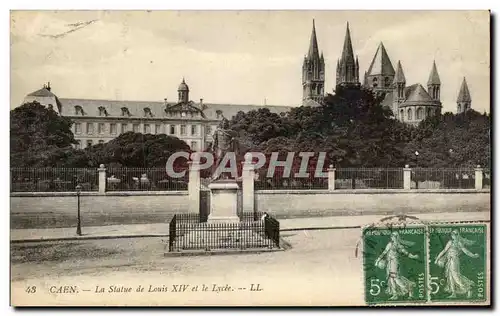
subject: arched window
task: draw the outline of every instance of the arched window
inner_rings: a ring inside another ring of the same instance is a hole
[[[461,106],[462,105],[458,104],[457,110],[460,114],[461,110]]]
[[[412,120],[412,110],[410,109],[408,109],[407,116],[408,116],[408,120]]]
[[[390,78],[389,77],[385,77],[384,79],[384,83],[385,87],[389,87],[391,83],[390,80]]]
[[[427,108],[427,117],[430,117],[431,115],[431,108]]]
[[[416,112],[416,119],[419,120],[423,119],[424,111],[422,108],[418,108]]]
[[[403,122],[404,120],[404,111],[402,108],[400,111],[400,117]]]
[[[378,79],[376,76],[374,79],[373,77],[372,84],[373,88],[376,88],[378,85]]]

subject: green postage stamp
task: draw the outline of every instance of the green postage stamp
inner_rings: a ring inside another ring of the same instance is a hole
[[[429,249],[430,297],[431,301],[459,301],[463,302],[482,301],[486,301],[486,286],[487,280],[486,269],[487,255],[486,248],[487,238],[486,225],[443,225],[429,226]]]
[[[408,226],[403,228],[376,227],[368,228],[363,231],[365,284],[365,299],[367,304],[406,302],[423,302],[427,301],[426,268],[427,248],[425,226]]]
[[[444,303],[464,303],[483,302],[487,300],[487,226],[479,224],[451,224],[420,224],[401,227],[376,226],[363,228],[363,241],[364,247],[363,254],[365,303],[372,305],[381,304],[412,303],[423,304],[431,302]]]

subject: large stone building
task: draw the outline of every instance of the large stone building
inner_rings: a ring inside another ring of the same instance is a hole
[[[361,85],[359,79],[359,64],[358,57],[354,54],[349,23],[347,23],[341,58],[337,60],[336,71],[336,87],[358,88],[362,86],[369,89],[375,93],[385,95],[382,104],[392,110],[394,118],[409,124],[416,125],[427,117],[440,114],[442,109],[441,98],[441,83],[435,62],[433,62],[427,83],[427,90],[419,83],[407,85],[401,62],[399,60],[395,71],[386,48],[381,41],[367,71],[364,73],[363,84]],[[315,25],[313,20],[313,27],[308,54],[304,59],[302,76],[303,94],[302,106],[319,106],[324,97],[325,67],[325,61],[323,54],[319,55]],[[460,113],[469,110],[471,104],[469,91],[464,78],[457,102],[457,112]]]
[[[143,101],[129,101],[58,98],[53,92],[49,84],[25,97],[24,103],[36,101],[46,106],[51,107],[62,116],[70,118],[74,123],[72,127],[75,138],[79,143],[77,147],[82,149],[99,143],[105,143],[123,133],[131,131],[146,134],[165,134],[175,136],[183,140],[194,150],[204,150],[212,140],[212,133],[224,116],[229,119],[240,111],[246,112],[264,107],[275,113],[287,112],[291,107],[281,106],[271,106],[224,104],[205,103],[201,98],[198,103],[189,100],[189,87],[183,79],[178,88],[178,101],[168,103],[166,98],[163,102]]]

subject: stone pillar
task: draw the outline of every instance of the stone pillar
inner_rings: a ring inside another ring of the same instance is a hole
[[[255,208],[255,204],[254,185],[255,172],[254,167],[252,163],[252,155],[247,153],[245,156],[245,161],[243,162],[242,175],[243,212],[254,212]]]
[[[106,180],[107,182],[106,175],[106,169],[104,164],[100,164],[99,168],[98,169],[98,173],[99,189],[99,193],[101,194],[105,194],[106,192]]]
[[[475,189],[477,190],[481,190],[483,187],[483,167],[482,169],[480,165],[477,165],[476,169],[475,167]]]
[[[200,167],[199,169],[200,164],[199,157],[196,155],[192,161],[188,162],[189,168],[188,196],[189,202],[189,207],[188,211],[191,213],[199,213],[200,209],[200,188],[201,184],[200,175]]]
[[[330,191],[334,191],[335,189],[335,173],[336,169],[332,167],[334,166],[332,165],[330,165],[328,169],[328,190]]]
[[[208,222],[231,222],[236,223],[240,221],[237,212],[238,198],[237,194],[238,188],[238,184],[233,180],[223,180],[214,182],[209,184],[210,194],[210,213],[208,217]]]
[[[409,168],[409,165],[405,165],[405,168],[403,168],[403,188],[406,190],[410,190],[411,188],[411,168]]]

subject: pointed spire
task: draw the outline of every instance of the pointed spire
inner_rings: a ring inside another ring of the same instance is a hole
[[[319,59],[319,52],[316,33],[315,26],[315,22],[313,18],[313,26],[310,41],[310,45],[309,47],[308,56],[306,56],[310,59]]]
[[[356,54],[356,57],[355,64],[358,69],[359,67],[358,54],[357,56]]]
[[[321,54],[320,59],[323,60],[324,60],[323,50],[322,52],[321,50]]]
[[[439,85],[441,84],[437,69],[436,64],[434,59],[432,69],[428,80],[427,85]]]
[[[343,48],[341,59],[341,62],[344,64],[349,61],[353,63],[354,63],[354,57],[351,38],[350,34],[349,23],[348,21],[346,31]]]
[[[393,76],[395,73],[394,69],[386,50],[382,42],[380,42],[375,54],[370,65],[368,69],[368,75],[374,75]]]
[[[393,83],[406,83],[406,81],[402,67],[401,62],[398,60],[397,68]]]
[[[470,94],[466,80],[466,78],[464,77],[461,85],[459,93],[457,98],[457,102],[471,102],[471,98]]]

